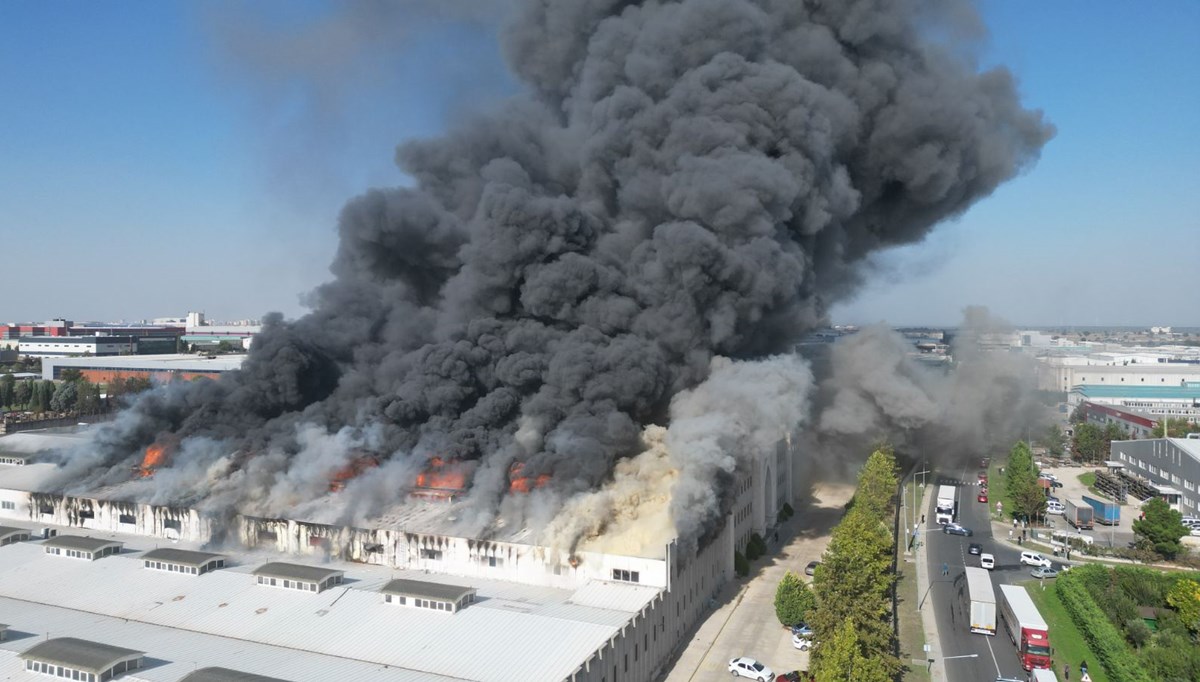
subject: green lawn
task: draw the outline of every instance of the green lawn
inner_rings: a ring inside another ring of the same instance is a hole
[[[996,514],[996,502],[1001,502],[1005,520],[1011,520],[1012,503],[1006,491],[1005,479],[1000,472],[1000,468],[1006,464],[1007,458],[1001,460],[997,457],[992,457],[988,470],[989,488],[989,499],[988,506],[990,515],[994,518]]]
[[[1088,491],[1093,495],[1108,499],[1108,496],[1098,492],[1095,487],[1096,479],[1095,471],[1091,471],[1081,474],[1077,477],[1080,482],[1087,487]]]
[[[1099,663],[1100,659],[1088,646],[1082,635],[1076,627],[1058,597],[1053,587],[1053,581],[1048,581],[1044,592],[1036,581],[1023,583],[1049,627],[1051,641],[1054,652],[1055,671],[1061,678],[1062,666],[1067,663],[1071,665],[1072,680],[1079,680],[1079,664],[1086,659],[1089,664],[1089,674],[1094,682],[1106,682],[1107,678]]]

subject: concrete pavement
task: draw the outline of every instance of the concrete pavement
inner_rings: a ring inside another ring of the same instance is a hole
[[[911,658],[925,657],[933,660],[930,670],[931,682],[948,682],[945,665],[942,659],[939,633],[933,608],[933,600],[926,596],[932,584],[929,574],[928,556],[926,551],[928,526],[921,524],[915,556],[918,591],[918,603],[926,644],[931,646],[932,650],[927,654],[923,652],[911,652]],[[923,507],[931,518],[933,516],[931,504],[925,503]],[[930,494],[929,501],[934,498]]]
[[[728,659],[748,655],[762,662],[779,674],[793,670],[808,670],[808,653],[799,651],[792,646],[790,632],[779,624],[774,612],[774,595],[778,582],[788,569],[811,581],[803,572],[807,562],[820,559],[828,544],[831,531],[842,517],[845,506],[854,493],[854,484],[818,484],[813,492],[811,504],[803,508],[779,530],[783,547],[769,541],[770,555],[752,564],[750,577],[727,584],[713,611],[701,624],[686,647],[682,650],[666,675],[667,682],[711,682],[728,679]]]

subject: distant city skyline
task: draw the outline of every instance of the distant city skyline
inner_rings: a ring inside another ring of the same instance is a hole
[[[344,201],[368,188],[409,183],[391,162],[395,145],[406,139],[429,136],[494,105],[518,87],[498,57],[493,1],[475,10],[404,16],[360,43],[305,40],[327,6],[314,1],[258,3],[251,9],[233,3],[104,5],[80,2],[0,4],[0,77],[6,85],[6,104],[0,106],[0,194],[9,294],[0,305],[0,322],[38,322],[56,317],[101,321],[152,319],[205,309],[215,319],[257,319],[274,309],[294,318],[304,313],[303,296],[324,281],[337,247],[336,217]],[[832,307],[833,324],[956,325],[966,305],[980,305],[1018,326],[1200,326],[1200,300],[1191,281],[1200,261],[1200,129],[1193,121],[1200,104],[1200,4],[1179,0],[1143,5],[1092,3],[1083,17],[1075,5],[991,0],[980,5],[990,37],[979,57],[984,66],[1004,64],[1016,75],[1026,105],[1043,109],[1059,130],[1035,167],[920,243],[878,256],[857,296]]]

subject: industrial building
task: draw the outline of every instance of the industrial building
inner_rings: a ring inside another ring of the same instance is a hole
[[[1174,509],[1188,516],[1200,516],[1200,437],[1194,438],[1159,438],[1112,442],[1110,469],[1121,478],[1128,495],[1143,501],[1155,497],[1163,499]]]
[[[60,379],[63,370],[69,368],[78,370],[85,379],[95,384],[103,384],[117,378],[126,379],[135,377],[148,379],[156,383],[166,383],[176,380],[189,380],[201,377],[215,379],[222,373],[238,369],[246,358],[245,354],[209,356],[189,354],[173,354],[169,355],[65,358],[61,357],[47,358],[42,361],[42,378],[49,380]]]
[[[790,450],[784,446],[740,475],[739,509],[750,502],[741,520],[732,515],[698,548],[672,541],[640,557],[534,545],[525,528],[496,529],[486,538],[464,537],[455,533],[454,519],[466,517],[466,501],[409,498],[365,528],[235,514],[212,515],[197,509],[43,492],[56,467],[35,461],[22,466],[0,467],[0,518],[6,527],[29,529],[31,538],[0,546],[0,611],[11,629],[32,635],[0,643],[0,679],[26,667],[25,653],[48,632],[136,652],[159,664],[128,670],[121,679],[161,682],[235,680],[429,682],[446,680],[616,682],[656,680],[733,572],[735,534],[766,533],[779,507],[791,501]],[[47,549],[62,546],[90,538],[94,544],[73,551],[108,554],[102,560],[68,561]]]
[[[140,324],[128,325],[86,324],[80,325],[66,319],[55,319],[42,324],[9,324],[0,326],[0,344],[18,351],[19,355],[33,357],[60,357],[86,355],[97,356],[110,356],[136,354],[163,354],[176,352],[178,340],[185,332],[183,325],[152,325]]]
[[[1189,381],[1180,385],[1166,386],[1122,385],[1081,385],[1075,387],[1067,393],[1067,404],[1072,409],[1086,402],[1136,412],[1155,419],[1170,418],[1182,418],[1192,420],[1200,419],[1200,381]]]
[[[1149,414],[1124,408],[1105,405],[1088,401],[1080,403],[1085,422],[1104,428],[1109,424],[1114,424],[1120,428],[1133,439],[1151,438],[1158,419]]]

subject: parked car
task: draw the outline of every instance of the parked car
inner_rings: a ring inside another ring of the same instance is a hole
[[[793,635],[808,636],[812,636],[813,631],[807,623],[802,622],[789,627]]]
[[[1039,567],[1032,570],[1031,574],[1034,578],[1045,579],[1052,579],[1057,577],[1059,572],[1049,567]]]
[[[812,647],[813,643],[811,636],[805,636],[794,634],[792,637],[792,643],[795,648],[803,651],[807,651]]]
[[[781,675],[776,679],[780,682],[806,682],[813,678],[798,670],[794,670]]]
[[[1038,567],[1044,567],[1048,568],[1053,564],[1050,560],[1042,556],[1040,553],[1027,551],[1022,551],[1020,557],[1020,563],[1026,565]]]
[[[1189,534],[1191,536],[1200,536],[1200,526],[1191,526]]]
[[[950,523],[943,526],[943,532],[946,534],[965,536],[969,537],[973,535],[973,531],[957,523]]]
[[[821,561],[811,561],[806,565],[804,573],[809,576],[814,576],[816,568],[820,565]]]
[[[973,555],[980,555],[982,552],[982,546],[978,543],[970,543],[968,547],[968,554]]]
[[[1065,511],[1065,507],[1063,504],[1056,502],[1048,502],[1047,507],[1047,514],[1063,515]]]
[[[989,570],[993,570],[995,566],[995,559],[993,555],[989,553],[984,553],[980,555],[980,566],[985,569]]]
[[[746,657],[740,657],[729,660],[728,671],[736,676],[749,678],[761,682],[773,682],[775,675],[772,670],[754,659]]]

